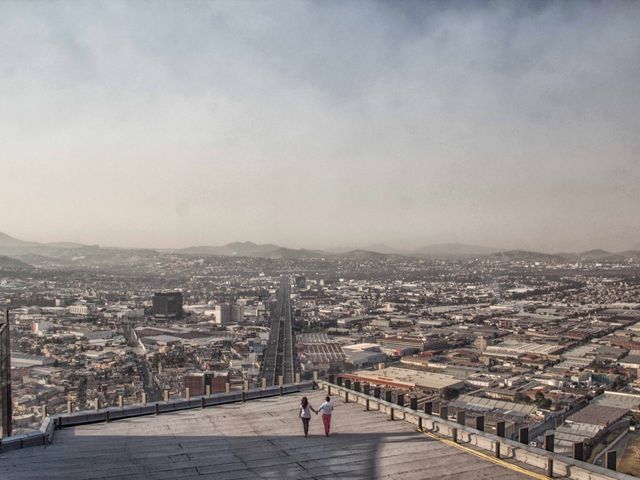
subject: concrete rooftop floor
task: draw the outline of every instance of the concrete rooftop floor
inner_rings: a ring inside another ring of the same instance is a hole
[[[335,434],[328,438],[324,436],[321,417],[312,415],[309,439],[303,438],[301,421],[297,417],[300,398],[306,394],[315,408],[320,404],[325,395],[323,391],[316,391],[207,408],[76,427],[57,431],[53,443],[47,446],[26,448],[0,455],[0,480],[77,479],[145,480],[154,479],[210,479],[221,480],[244,479],[384,479],[388,480],[437,479],[516,479],[529,477],[415,432],[414,426],[402,421],[389,421],[383,413],[365,412],[361,405],[345,404],[337,398],[332,428]]]

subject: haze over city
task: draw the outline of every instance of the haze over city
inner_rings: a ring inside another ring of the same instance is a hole
[[[63,241],[130,247],[186,247],[248,240],[300,248],[361,247],[384,242],[398,249],[453,242],[554,252],[594,249],[624,250],[640,247],[640,152],[640,5],[636,2],[433,2],[275,2],[246,3],[40,2],[0,2],[0,125],[1,231],[22,239],[44,242]]]
[[[382,480],[541,479],[638,480],[640,470],[640,1],[375,0],[0,0],[0,480],[236,480],[247,479]]]

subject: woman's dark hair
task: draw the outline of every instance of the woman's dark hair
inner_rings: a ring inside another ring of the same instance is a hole
[[[306,408],[307,404],[308,404],[308,400],[306,396],[302,398],[301,402],[301,406],[304,408]]]
[[[328,395],[326,398],[327,403],[328,402],[330,401],[330,397]]]

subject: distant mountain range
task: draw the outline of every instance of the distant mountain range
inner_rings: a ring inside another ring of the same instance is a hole
[[[19,248],[76,248],[97,247],[97,245],[91,246],[73,242],[59,242],[43,243],[21,240],[1,232],[0,233],[0,248],[8,248],[12,247]]]
[[[24,262],[7,256],[0,256],[0,272],[5,271],[18,271],[31,270],[34,268],[29,264]]]
[[[460,258],[487,257],[496,259],[551,262],[608,261],[624,261],[630,259],[640,260],[640,250],[630,250],[616,253],[598,249],[577,253],[562,253],[552,254],[520,250],[508,250],[456,243],[432,244],[413,250],[401,250],[382,244],[376,244],[363,248],[337,248],[324,250],[294,249],[272,244],[258,244],[251,242],[235,242],[220,246],[196,246],[179,249],[142,249],[108,248],[71,242],[40,243],[21,240],[0,232],[0,252],[1,258],[11,257],[19,262],[13,266],[20,269],[20,264],[30,266],[53,267],[63,265],[72,265],[79,259],[90,258],[93,263],[108,263],[110,258],[118,257],[118,263],[125,264],[135,257],[151,257],[165,253],[204,256],[233,256],[242,257],[304,259],[317,258],[347,258],[371,261],[384,259],[389,257]],[[4,260],[5,264],[10,265],[8,261]]]
[[[329,253],[319,251],[303,249],[293,249],[271,244],[257,244],[248,241],[246,242],[235,242],[221,246],[200,246],[184,248],[170,251],[178,253],[197,255],[214,255],[227,256],[250,257],[285,258],[317,258],[326,257]]]
[[[446,243],[442,244],[437,244],[427,245],[420,248],[404,250],[394,248],[384,244],[374,244],[362,248],[348,247],[342,247],[329,249],[325,250],[329,253],[343,254],[352,251],[366,251],[393,255],[414,256],[420,256],[424,255],[431,256],[449,256],[472,255],[485,255],[500,252],[501,249],[456,243]]]

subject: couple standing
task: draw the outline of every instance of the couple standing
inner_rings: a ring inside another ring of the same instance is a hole
[[[330,429],[331,417],[334,407],[329,396],[326,397],[325,402],[323,402],[317,410],[312,407],[311,406],[306,396],[302,398],[299,415],[302,421],[305,437],[308,437],[309,424],[311,417],[311,411],[315,412],[316,416],[322,410],[322,418],[324,426],[325,435],[329,437]]]

